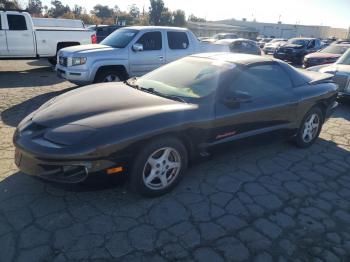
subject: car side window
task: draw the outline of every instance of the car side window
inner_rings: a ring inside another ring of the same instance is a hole
[[[315,40],[311,40],[308,45],[308,48],[314,48],[315,46]]]
[[[25,18],[23,15],[15,15],[9,14],[7,15],[9,30],[18,31],[20,31],[27,30],[27,26]]]
[[[170,49],[174,50],[187,49],[189,45],[189,42],[187,34],[184,32],[167,32],[168,41],[168,45]]]
[[[147,32],[142,35],[136,43],[138,44],[142,44],[143,46],[143,51],[161,50],[162,48],[162,36],[161,32]]]
[[[1,17],[1,13],[0,15],[0,30],[2,30],[2,22],[1,19],[2,21]]]
[[[234,80],[229,89],[229,93],[241,92],[249,95],[253,98],[264,97],[269,96],[273,96],[281,92],[285,92],[292,87],[292,82],[287,74],[279,65],[275,64],[266,64],[262,65],[258,65],[250,67],[247,69],[242,71],[236,79]]]

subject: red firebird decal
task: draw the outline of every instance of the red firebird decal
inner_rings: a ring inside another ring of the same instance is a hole
[[[234,131],[230,132],[229,132],[222,134],[220,134],[216,136],[216,139],[220,139],[235,135],[237,133]]]

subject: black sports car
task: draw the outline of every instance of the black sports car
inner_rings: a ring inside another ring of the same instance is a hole
[[[281,61],[258,56],[226,53],[210,53],[187,57],[164,66],[138,79],[134,78],[122,83],[109,83],[87,86],[61,95],[47,102],[20,123],[14,135],[14,143],[16,147],[15,163],[23,172],[50,180],[73,183],[81,182],[91,175],[104,173],[111,174],[126,172],[129,176],[131,186],[138,192],[151,197],[166,193],[176,185],[184,174],[189,160],[198,154],[205,154],[208,148],[220,144],[264,133],[280,133],[293,138],[299,147],[309,147],[318,136],[324,122],[336,108],[337,87],[331,80],[331,75],[314,72],[302,72]]]

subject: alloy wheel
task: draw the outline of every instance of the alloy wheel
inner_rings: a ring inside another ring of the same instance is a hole
[[[181,158],[179,152],[175,149],[170,147],[166,147],[157,150],[150,155],[144,167],[143,172],[143,181],[145,186],[153,190],[159,190],[163,189],[167,187],[175,181],[180,172],[181,168]]]
[[[307,118],[304,124],[304,129],[302,134],[302,138],[305,143],[309,143],[315,138],[318,133],[320,125],[320,119],[318,115],[319,114],[313,113]]]

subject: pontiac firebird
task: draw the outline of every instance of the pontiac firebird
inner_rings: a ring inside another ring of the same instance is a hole
[[[16,148],[15,161],[20,170],[25,173],[58,182],[75,183],[82,182],[90,175],[126,173],[133,190],[146,196],[159,196],[173,189],[184,175],[190,159],[201,154],[207,154],[207,150],[213,146],[261,134],[273,134],[280,133],[293,140],[297,146],[304,148],[312,145],[319,135],[323,124],[336,108],[337,87],[332,81],[331,75],[314,72],[306,72],[300,71],[281,61],[258,56],[227,53],[209,53],[186,57],[164,66],[140,78],[133,78],[123,83],[104,83],[79,88],[52,99],[21,121],[14,135],[14,143]]]

